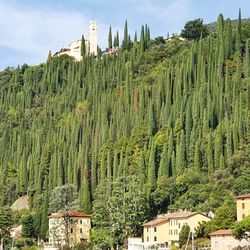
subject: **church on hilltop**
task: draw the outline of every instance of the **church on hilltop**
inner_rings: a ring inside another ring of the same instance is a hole
[[[89,26],[89,40],[85,40],[86,55],[97,55],[97,22],[95,21],[90,21]],[[81,47],[82,39],[79,39],[75,41],[71,43],[70,43],[68,48],[62,48],[53,55],[55,56],[68,55],[75,58],[76,61],[80,61],[82,60],[81,51]]]

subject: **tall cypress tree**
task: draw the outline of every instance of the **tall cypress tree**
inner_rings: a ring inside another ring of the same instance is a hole
[[[108,48],[111,49],[112,49],[113,45],[112,36],[112,29],[110,25],[109,29],[108,40]]]
[[[83,58],[86,54],[86,48],[85,39],[83,35],[82,34],[81,43],[81,55]]]

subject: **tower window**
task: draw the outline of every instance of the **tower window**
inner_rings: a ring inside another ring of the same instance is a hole
[[[245,209],[245,203],[242,203],[242,209]]]

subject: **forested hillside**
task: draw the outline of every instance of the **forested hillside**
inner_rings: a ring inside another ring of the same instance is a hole
[[[105,216],[111,211],[104,205],[110,205],[114,217],[121,209],[134,211],[133,203],[143,207],[133,220],[137,220],[138,224],[160,212],[166,212],[168,208],[186,208],[194,210],[214,211],[227,200],[233,199],[236,195],[250,191],[249,125],[250,91],[249,37],[243,31],[240,17],[236,29],[232,29],[230,20],[225,21],[220,14],[217,23],[217,31],[198,41],[180,41],[178,37],[166,42],[163,38],[150,39],[149,28],[143,25],[139,39],[132,42],[125,26],[123,45],[116,56],[85,56],[82,62],[76,62],[70,57],[49,57],[46,63],[33,67],[25,65],[15,69],[8,68],[0,73],[0,201],[2,205],[9,205],[17,198],[25,194],[29,195],[33,210],[46,220],[48,211],[48,196],[55,187],[69,183],[74,184],[81,204],[81,210],[95,214],[94,220],[96,227],[108,227],[112,216]],[[124,192],[127,203],[121,202]]]

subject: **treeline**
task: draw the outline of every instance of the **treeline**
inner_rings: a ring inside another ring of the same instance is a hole
[[[217,22],[217,32],[199,41],[180,42],[177,37],[168,43],[163,39],[151,40],[148,26],[143,26],[139,41],[131,41],[126,22],[122,47],[116,56],[86,56],[80,64],[67,56],[48,58],[47,63],[34,67],[23,66],[16,69],[7,69],[0,73],[0,199],[2,204],[11,204],[15,198],[27,193],[33,207],[43,209],[45,219],[47,211],[44,207],[48,201],[47,195],[53,188],[69,183],[74,184],[78,193],[81,206],[84,211],[91,212],[96,190],[99,184],[118,180],[125,176],[136,176],[139,189],[147,196],[152,216],[158,211],[166,211],[167,207],[214,209],[222,204],[226,198],[244,191],[249,191],[249,135],[250,79],[249,50],[249,38],[242,35],[242,26],[240,14],[236,30],[232,29],[231,21],[220,15]],[[119,47],[119,37],[116,33],[114,44],[109,34],[109,47]]]

